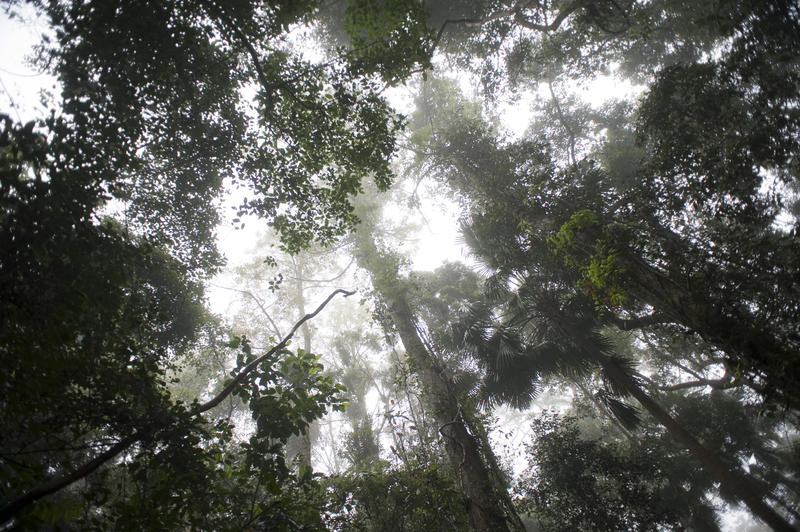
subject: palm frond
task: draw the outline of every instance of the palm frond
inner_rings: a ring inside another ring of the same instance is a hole
[[[601,389],[595,395],[596,397],[627,430],[635,430],[640,425],[641,421],[640,411],[635,407],[618,398],[613,392],[605,389]]]
[[[602,374],[606,387],[613,393],[618,396],[628,396],[632,394],[631,386],[641,387],[640,379],[636,376],[634,362],[615,355],[606,355],[602,361]],[[611,369],[612,368],[622,371],[627,377],[621,381]]]
[[[484,284],[484,293],[489,302],[496,303],[507,300],[511,294],[511,293],[508,287],[508,276],[506,272],[498,271],[487,278]]]

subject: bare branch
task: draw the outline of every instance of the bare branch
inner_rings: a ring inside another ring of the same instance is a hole
[[[696,377],[697,380],[675,383],[677,384],[658,386],[658,389],[664,391],[673,391],[692,388],[703,387],[707,386],[719,390],[732,388],[738,385],[735,381],[730,378],[730,373],[727,366],[726,366],[724,375],[718,379],[708,379],[704,376],[687,368],[681,364],[677,364],[680,368]]]
[[[583,6],[584,2],[579,0],[566,7],[561,10],[550,24],[539,24],[533,23],[525,19],[521,11],[515,13],[515,21],[523,27],[537,31],[544,32],[549,32],[558,28],[563,22],[567,18],[574,12]]]
[[[567,18],[578,9],[583,6],[583,1],[579,0],[561,10],[550,24],[541,24],[533,23],[524,16],[523,11],[529,7],[533,0],[525,1],[521,0],[511,8],[500,11],[482,18],[471,18],[451,19],[445,20],[438,31],[433,44],[437,46],[444,32],[449,25],[479,26],[510,17],[514,17],[514,21],[525,28],[543,32],[549,32],[558,28],[563,22]]]
[[[295,276],[294,279],[300,281],[310,283],[317,285],[321,285],[326,283],[330,283],[339,279],[345,275],[350,268],[354,263],[356,259],[355,258],[351,258],[350,262],[337,274],[333,277],[326,279],[316,279],[306,278],[299,276]]]
[[[690,374],[699,380],[706,380],[704,375],[701,374],[696,371],[693,370],[678,362],[676,362],[676,366],[686,372]]]
[[[224,286],[213,283],[208,283],[215,287],[227,290],[238,292],[248,296],[253,299],[266,318],[267,318],[276,334],[280,337],[281,333],[277,325],[271,317],[263,304],[252,292],[247,290]]]
[[[682,382],[672,385],[658,386],[658,389],[662,391],[673,391],[692,388],[703,387],[707,386],[718,390],[727,389],[735,387],[735,383],[726,378],[720,378],[722,379],[708,380],[704,379],[700,380]]]
[[[193,414],[197,415],[207,411],[213,408],[226,398],[242,380],[262,363],[274,354],[285,348],[298,329],[309,320],[319,314],[324,308],[337,294],[341,293],[346,297],[355,294],[355,291],[348,291],[341,289],[337,289],[330,294],[317,308],[314,312],[307,314],[296,323],[288,334],[277,344],[264,354],[243,368],[237,375],[219,394],[196,409]]]
[[[625,319],[612,315],[605,316],[604,319],[608,320],[613,325],[622,330],[627,331],[644,328],[645,327],[665,323],[667,320],[664,315],[657,313]]]

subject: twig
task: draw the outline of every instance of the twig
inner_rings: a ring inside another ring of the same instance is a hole
[[[277,325],[271,317],[262,303],[251,291],[230,287],[220,285],[213,283],[208,283],[214,286],[223,289],[238,292],[250,296],[256,303],[264,315],[269,321],[273,328],[276,334],[280,336],[281,334],[280,330]]]

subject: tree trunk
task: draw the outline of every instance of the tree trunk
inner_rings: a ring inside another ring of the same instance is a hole
[[[412,362],[434,411],[434,416],[440,425],[439,430],[443,437],[448,458],[452,466],[459,476],[461,490],[466,500],[468,511],[473,528],[478,531],[525,530],[514,509],[503,503],[503,497],[496,492],[488,470],[484,463],[476,437],[470,432],[449,378],[444,375],[419,337],[408,304],[403,296],[391,297],[385,297],[392,320],[408,355]]]
[[[359,266],[370,273],[374,290],[387,307],[389,315],[422,386],[422,391],[433,410],[433,417],[439,425],[438,431],[442,435],[448,460],[459,479],[459,487],[466,504],[471,526],[476,531],[496,532],[509,531],[526,531],[512,504],[503,480],[492,474],[481,451],[480,436],[470,429],[468,412],[463,412],[450,377],[442,371],[434,354],[430,352],[421,339],[398,272],[398,259],[378,250],[370,224],[363,221],[355,235],[356,255]],[[361,220],[374,220],[380,208],[380,201],[368,202],[361,196],[361,203],[356,210]],[[492,449],[485,445],[485,455],[492,453]]]
[[[305,431],[297,437],[298,455],[300,459],[300,467],[305,468],[309,475],[312,471],[312,444],[311,437],[312,425],[315,421],[306,427]],[[296,288],[295,300],[299,318],[305,315],[304,280],[303,255],[302,254],[295,257],[293,260],[295,268]],[[311,335],[308,323],[306,321],[301,328],[301,332],[303,340],[303,349],[307,352],[311,352]]]
[[[797,530],[772,508],[764,502],[763,498],[751,485],[742,474],[732,471],[685,429],[665,410],[645,392],[639,386],[629,374],[613,362],[604,363],[604,368],[613,379],[622,384],[650,414],[666,428],[670,435],[702,463],[707,472],[720,482],[721,489],[732,495],[746,505],[751,512],[774,530],[784,532],[791,532]]]

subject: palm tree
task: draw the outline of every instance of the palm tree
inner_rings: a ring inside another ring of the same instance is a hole
[[[482,397],[486,403],[508,403],[518,407],[526,406],[534,396],[541,378],[556,376],[581,384],[593,372],[599,371],[606,385],[596,394],[619,421],[628,429],[634,428],[639,418],[636,410],[625,402],[626,398],[633,397],[685,449],[701,462],[706,471],[719,482],[724,492],[747,505],[753,513],[775,530],[786,531],[794,530],[793,526],[764,501],[764,494],[748,474],[727,465],[685,428],[644,389],[633,362],[615,354],[612,344],[601,332],[600,324],[591,307],[584,301],[533,276],[526,278],[516,290],[509,289],[510,278],[501,279],[496,276],[487,283],[490,288],[488,298],[471,309],[455,328],[456,341],[468,349],[483,369]]]

